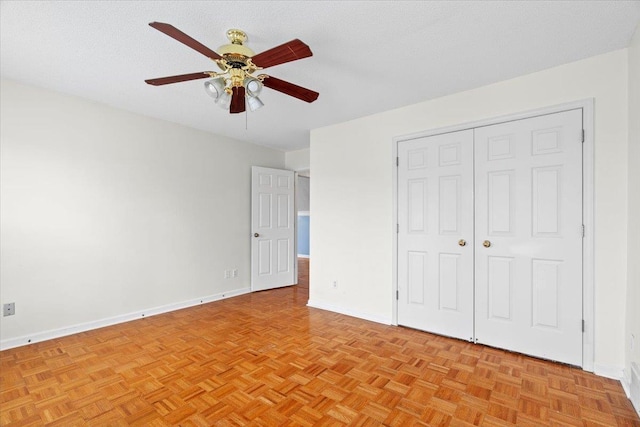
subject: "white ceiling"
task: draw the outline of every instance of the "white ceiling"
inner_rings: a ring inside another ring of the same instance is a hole
[[[640,1],[229,1],[0,1],[0,70],[2,77],[94,100],[105,104],[230,137],[287,151],[308,147],[310,130],[499,81],[627,46],[640,17]],[[226,42],[225,31],[230,28],[241,28],[249,34],[248,46],[257,53],[298,37],[310,46],[315,56],[267,69],[268,74],[320,92],[320,98],[311,105],[266,88],[261,96],[266,107],[252,113],[232,115],[220,109],[203,90],[203,79],[157,87],[146,85],[144,79],[209,70],[215,71],[217,66],[205,57],[147,25],[150,21],[168,22],[214,50]]]

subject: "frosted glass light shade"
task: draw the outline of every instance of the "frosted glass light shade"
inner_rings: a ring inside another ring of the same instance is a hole
[[[229,93],[223,90],[223,92],[220,96],[216,101],[216,102],[221,108],[225,109],[229,109],[232,97],[233,96]]]
[[[255,97],[259,96],[263,86],[262,82],[260,80],[253,78],[250,77],[245,79],[244,84],[246,91],[247,96],[251,97]]]
[[[251,112],[255,111],[264,106],[263,102],[256,96],[248,96],[247,98],[247,102]]]
[[[205,91],[212,97],[218,101],[219,97],[224,93],[225,83],[223,77],[219,77],[208,81],[204,82]]]

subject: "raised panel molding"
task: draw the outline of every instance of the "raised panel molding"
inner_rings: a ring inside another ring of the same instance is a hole
[[[534,168],[532,170],[532,235],[535,237],[561,237],[560,219],[561,199],[560,189],[562,166]]]
[[[268,174],[260,174],[259,177],[259,184],[260,186],[271,187],[272,185],[272,176]]]
[[[290,225],[289,218],[289,203],[290,197],[285,194],[278,194],[277,197],[277,222],[279,228],[289,228],[291,224]]]
[[[277,272],[279,273],[288,272],[290,269],[289,261],[290,255],[290,245],[288,239],[277,239]]]
[[[562,128],[553,128],[551,129],[542,129],[533,131],[531,138],[532,144],[531,151],[532,155],[542,155],[562,152],[562,148],[561,144],[562,138]]]
[[[489,172],[487,177],[488,185],[488,204],[487,202],[489,224],[487,233],[491,236],[509,235],[513,233],[515,217],[514,213],[515,197],[513,185],[515,171],[511,170]]]
[[[515,149],[513,145],[513,135],[501,135],[503,136],[492,137],[488,139],[487,146],[487,160],[489,161],[500,160],[504,159],[515,158]]]
[[[425,233],[428,231],[426,218],[427,208],[427,185],[428,183],[426,178],[416,179],[408,180],[408,207],[407,212],[409,217],[407,223],[409,233]]]
[[[258,242],[259,248],[259,257],[258,274],[262,275],[267,274],[271,274],[271,267],[272,245],[270,240],[262,240]]]
[[[258,223],[259,227],[264,228],[272,228],[272,217],[271,219],[272,211],[272,199],[271,194],[259,194],[259,216]]]
[[[409,303],[424,305],[424,298],[427,268],[427,258],[428,254],[425,252],[410,251],[408,254],[408,295],[407,295]]]
[[[512,320],[512,264],[514,259],[509,257],[488,256],[487,263],[489,294],[487,311],[489,318],[504,320]]]
[[[285,176],[278,176],[277,179],[277,187],[287,189],[291,188],[291,181],[289,177]]]
[[[427,166],[427,148],[424,149],[410,150],[407,155],[408,169],[411,170],[426,168]]]
[[[557,329],[560,327],[559,322],[559,294],[561,283],[561,269],[562,261],[555,260],[532,259],[532,326]]]
[[[458,311],[458,302],[459,260],[459,254],[441,253],[439,256],[439,308],[442,310],[449,310]]]
[[[460,143],[441,145],[439,148],[438,158],[439,166],[444,166],[461,165],[461,150]]]
[[[460,176],[447,176],[439,178],[439,233],[442,235],[453,234],[457,234],[459,229],[459,219],[460,215],[459,211],[460,199]]]

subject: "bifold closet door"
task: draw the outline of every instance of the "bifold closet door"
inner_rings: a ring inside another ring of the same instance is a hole
[[[398,324],[453,337],[470,340],[473,336],[473,130],[467,130],[401,142],[398,147]]]
[[[582,364],[582,109],[504,123],[475,129],[475,196],[476,200],[475,275],[475,334],[477,342],[505,349],[576,365]]]

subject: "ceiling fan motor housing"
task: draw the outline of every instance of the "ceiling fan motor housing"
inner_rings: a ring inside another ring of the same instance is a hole
[[[232,68],[240,68],[247,65],[246,64],[247,59],[255,55],[255,52],[242,44],[249,39],[244,31],[237,29],[229,29],[226,34],[230,42],[231,43],[220,46],[216,51],[220,54],[228,61]]]

